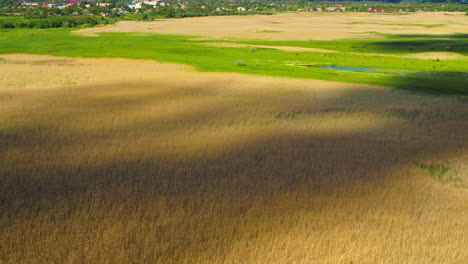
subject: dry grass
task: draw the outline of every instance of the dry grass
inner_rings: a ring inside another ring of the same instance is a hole
[[[211,46],[224,47],[240,47],[259,48],[276,49],[291,52],[320,52],[331,53],[335,53],[338,51],[315,48],[296,47],[288,46],[277,46],[261,45],[241,44],[235,43],[213,42],[206,42],[202,44]]]
[[[379,87],[331,82],[225,74],[198,73],[184,66],[129,60],[70,59],[12,54],[0,64],[0,140],[0,263],[386,263],[466,263],[468,236],[468,163],[468,129],[466,100],[416,95]],[[431,177],[431,172],[443,165],[449,168],[447,175]]]
[[[218,38],[264,39],[277,40],[333,40],[345,38],[374,38],[379,37],[368,32],[375,32],[391,34],[414,34],[447,35],[458,33],[468,34],[468,17],[461,14],[446,15],[442,13],[429,13],[425,12],[403,15],[387,14],[387,15],[368,13],[299,13],[281,14],[273,16],[264,16],[260,15],[246,16],[199,17],[195,18],[171,19],[153,22],[144,22],[124,21],[111,26],[82,29],[76,33],[91,36],[103,32],[131,32],[190,35],[206,37],[211,39]]]
[[[464,55],[452,52],[423,52],[414,54],[408,55],[405,56],[409,58],[426,59],[448,59],[463,58],[467,57],[465,56]]]

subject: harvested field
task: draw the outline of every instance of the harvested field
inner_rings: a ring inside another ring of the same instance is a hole
[[[468,242],[468,105],[464,97],[436,97],[376,86],[346,83],[221,73],[200,73],[187,66],[140,60],[108,59],[85,59],[16,54],[0,56],[0,112],[0,177],[0,263],[356,263],[441,263],[464,264],[468,256],[465,246]]]
[[[112,26],[89,28],[77,31],[76,33],[89,36],[104,32],[132,32],[187,35],[206,37],[213,39],[228,38],[277,40],[333,40],[347,38],[379,38],[373,32],[388,34],[408,34],[449,35],[459,33],[468,34],[468,17],[460,13],[453,13],[448,15],[441,13],[388,14],[358,13],[293,13],[270,16],[257,15],[253,16],[237,16],[205,17],[163,20],[154,22],[140,22],[124,21]]]

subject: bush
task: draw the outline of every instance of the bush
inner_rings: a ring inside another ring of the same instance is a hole
[[[15,28],[15,26],[13,22],[11,21],[6,21],[6,20],[4,21],[0,20],[0,28]]]
[[[246,66],[246,63],[242,60],[237,60],[236,63],[237,66]]]
[[[81,25],[94,25],[98,24],[98,21],[92,17],[88,17],[82,16],[84,17],[50,17],[42,19],[29,19],[17,18],[5,20],[0,20],[0,28],[58,28],[62,27],[66,28],[71,27],[75,27]]]

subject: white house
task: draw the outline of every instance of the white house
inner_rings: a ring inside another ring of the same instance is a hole
[[[133,4],[126,4],[126,6],[132,9],[140,9],[141,7],[141,3],[135,3]]]
[[[40,5],[36,2],[23,2],[22,5],[25,6],[32,7]]]
[[[155,7],[158,5],[158,1],[144,0],[142,2],[142,4],[144,4],[149,5]]]

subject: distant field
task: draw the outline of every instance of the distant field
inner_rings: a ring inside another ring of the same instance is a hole
[[[387,86],[434,94],[468,95],[466,72],[468,72],[468,59],[466,55],[468,39],[463,35],[447,36],[441,39],[440,36],[391,36],[377,42],[371,39],[295,42],[251,40],[221,40],[219,44],[232,43],[247,45],[247,47],[229,47],[229,45],[216,45],[216,40],[200,40],[187,36],[162,35],[133,33],[103,33],[98,37],[76,36],[66,29],[28,30],[22,29],[5,32],[0,38],[0,54],[27,53],[77,57],[100,58],[118,58],[147,59],[192,65],[199,71],[210,72],[231,72],[286,77],[352,82]],[[359,71],[352,72],[331,70],[325,67],[355,68]],[[286,50],[286,47],[308,48],[312,51]],[[419,56],[418,60],[411,56]],[[428,59],[419,59],[426,56]]]
[[[133,32],[167,34],[192,35],[200,36],[212,39],[232,38],[243,39],[286,40],[332,40],[352,38],[379,38],[373,32],[397,35],[397,34],[408,35],[449,35],[457,33],[468,33],[468,17],[461,13],[449,13],[437,12],[435,13],[391,14],[359,13],[291,13],[272,16],[257,15],[253,16],[223,16],[188,18],[175,20],[169,19],[153,22],[138,22],[130,21],[120,22],[116,25],[100,28],[91,28],[78,31],[77,34],[90,35],[106,32]]]
[[[465,264],[468,255],[468,167],[468,43],[465,17],[454,15],[415,14],[402,16],[367,14],[295,15],[268,16],[268,22],[263,16],[241,17],[238,29],[229,27],[216,38],[210,35],[216,27],[207,30],[204,36],[187,19],[148,23],[122,24],[76,32],[66,29],[29,30],[19,29],[0,32],[0,263],[278,263],[371,264],[432,263]],[[347,25],[342,39],[282,38],[301,27],[307,31],[306,21],[315,20]],[[218,28],[234,22],[236,17],[196,18],[216,21]],[[382,30],[356,37],[354,31],[362,31],[374,27]],[[163,23],[165,31],[161,32],[158,23]],[[297,28],[285,25],[295,21]],[[393,27],[406,28],[397,33]]]

